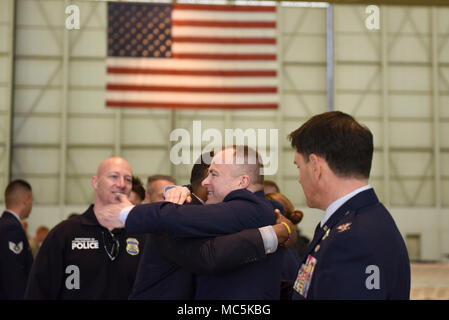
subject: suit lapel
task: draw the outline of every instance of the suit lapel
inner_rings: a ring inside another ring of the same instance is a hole
[[[324,234],[325,232],[326,231],[322,228],[321,227],[319,222],[315,229],[314,236],[310,244],[309,244],[302,257],[302,262],[300,263],[304,263],[308,256],[312,250],[320,240]]]

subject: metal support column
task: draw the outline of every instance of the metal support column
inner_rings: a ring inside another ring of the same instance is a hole
[[[432,40],[431,39],[432,46],[431,50],[432,54],[431,56],[432,66],[432,92],[433,114],[433,146],[434,168],[434,196],[436,213],[437,215],[436,220],[437,224],[436,228],[438,231],[438,257],[443,259],[444,241],[444,234],[442,210],[441,211],[442,203],[441,192],[442,188],[441,179],[440,148],[441,148],[440,135],[440,111],[439,107],[440,103],[439,96],[439,68],[438,45],[438,13],[436,8],[432,6],[430,13]]]
[[[432,6],[431,10],[432,34],[432,80],[433,124],[434,129],[433,133],[434,149],[434,163],[435,185],[434,184],[435,192],[435,208],[441,208],[442,204],[441,193],[441,176],[440,153],[440,116],[439,103],[440,105],[439,96],[439,70],[438,47],[438,28],[437,30],[438,22],[438,16],[436,8]]]
[[[333,5],[329,4],[326,10],[327,16],[327,80],[328,102],[328,110],[330,111],[334,110],[334,93],[335,95],[334,86],[334,32],[333,21],[334,17],[333,10]]]
[[[389,96],[388,90],[389,86],[388,75],[388,50],[387,27],[387,8],[381,5],[380,10],[381,24],[380,22],[381,34],[381,69],[382,77],[381,84],[383,113],[383,150],[384,190],[384,197],[383,202],[388,208],[391,204],[390,187],[390,164],[389,127]]]
[[[59,195],[58,202],[60,209],[60,217],[64,219],[64,208],[66,200],[66,174],[67,152],[67,115],[69,94],[68,90],[69,84],[69,30],[64,27],[63,32],[62,62],[62,100],[61,107],[60,130],[60,138],[59,161]],[[65,6],[70,5],[69,1],[65,0]]]
[[[284,104],[283,99],[283,87],[282,83],[283,73],[283,68],[282,61],[284,60],[283,55],[283,38],[282,13],[282,6],[280,2],[276,3],[277,9],[276,26],[277,52],[278,70],[277,74],[278,80],[278,94],[279,98],[278,109],[276,113],[276,127],[279,131],[277,144],[277,149],[278,167],[276,175],[276,181],[280,186],[281,190],[286,190],[286,187],[284,174],[285,172],[283,163],[278,161],[282,161],[283,157],[283,146],[286,135],[285,132],[283,109]]]
[[[175,129],[177,125],[177,121],[176,120],[177,114],[176,110],[171,109],[173,110],[170,110],[169,120],[170,126],[170,131],[168,132],[167,139],[169,140],[170,133]],[[175,144],[175,142],[171,140],[168,144],[168,148],[167,153],[168,157],[170,160],[170,171],[169,173],[171,176],[176,178],[176,167],[173,163],[170,158],[170,153],[172,148]]]
[[[114,127],[114,156],[119,157],[121,156],[121,147],[122,127],[122,111],[121,109],[117,109],[116,111],[115,109],[115,113],[114,122],[115,120]]]
[[[15,47],[16,25],[16,9],[17,5],[15,0],[9,0],[9,15],[10,19],[9,28],[9,47],[10,49],[8,62],[9,74],[7,91],[9,95],[7,103],[6,116],[7,120],[6,123],[5,134],[4,165],[3,170],[5,186],[9,183],[11,176],[12,151],[13,127],[14,92],[15,56]]]

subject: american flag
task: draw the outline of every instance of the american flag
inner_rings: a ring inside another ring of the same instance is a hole
[[[227,5],[117,3],[108,2],[108,42],[106,107],[155,107],[181,109],[274,109],[278,107],[278,67],[276,50],[276,6],[249,6]]]

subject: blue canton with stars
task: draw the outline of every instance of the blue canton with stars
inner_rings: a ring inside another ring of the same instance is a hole
[[[171,30],[171,16],[172,6],[168,4],[148,4],[126,3],[114,3],[108,2],[108,57],[138,57],[169,58],[172,56],[171,47],[172,43]]]

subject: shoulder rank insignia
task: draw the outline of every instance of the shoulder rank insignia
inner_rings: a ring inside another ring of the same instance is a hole
[[[326,233],[325,234],[322,238],[321,240],[324,240],[328,237],[331,230],[332,229],[327,229]]]
[[[13,242],[9,241],[9,248],[12,252],[16,254],[20,254],[22,252],[23,248],[23,242],[21,241],[18,243],[17,244]]]
[[[350,224],[351,226],[352,222],[348,222],[350,223],[346,223],[341,225],[337,227],[338,232],[343,232],[350,229]]]
[[[137,239],[133,238],[127,238],[126,241],[126,250],[128,254],[133,255],[138,255],[139,253],[139,242]]]

